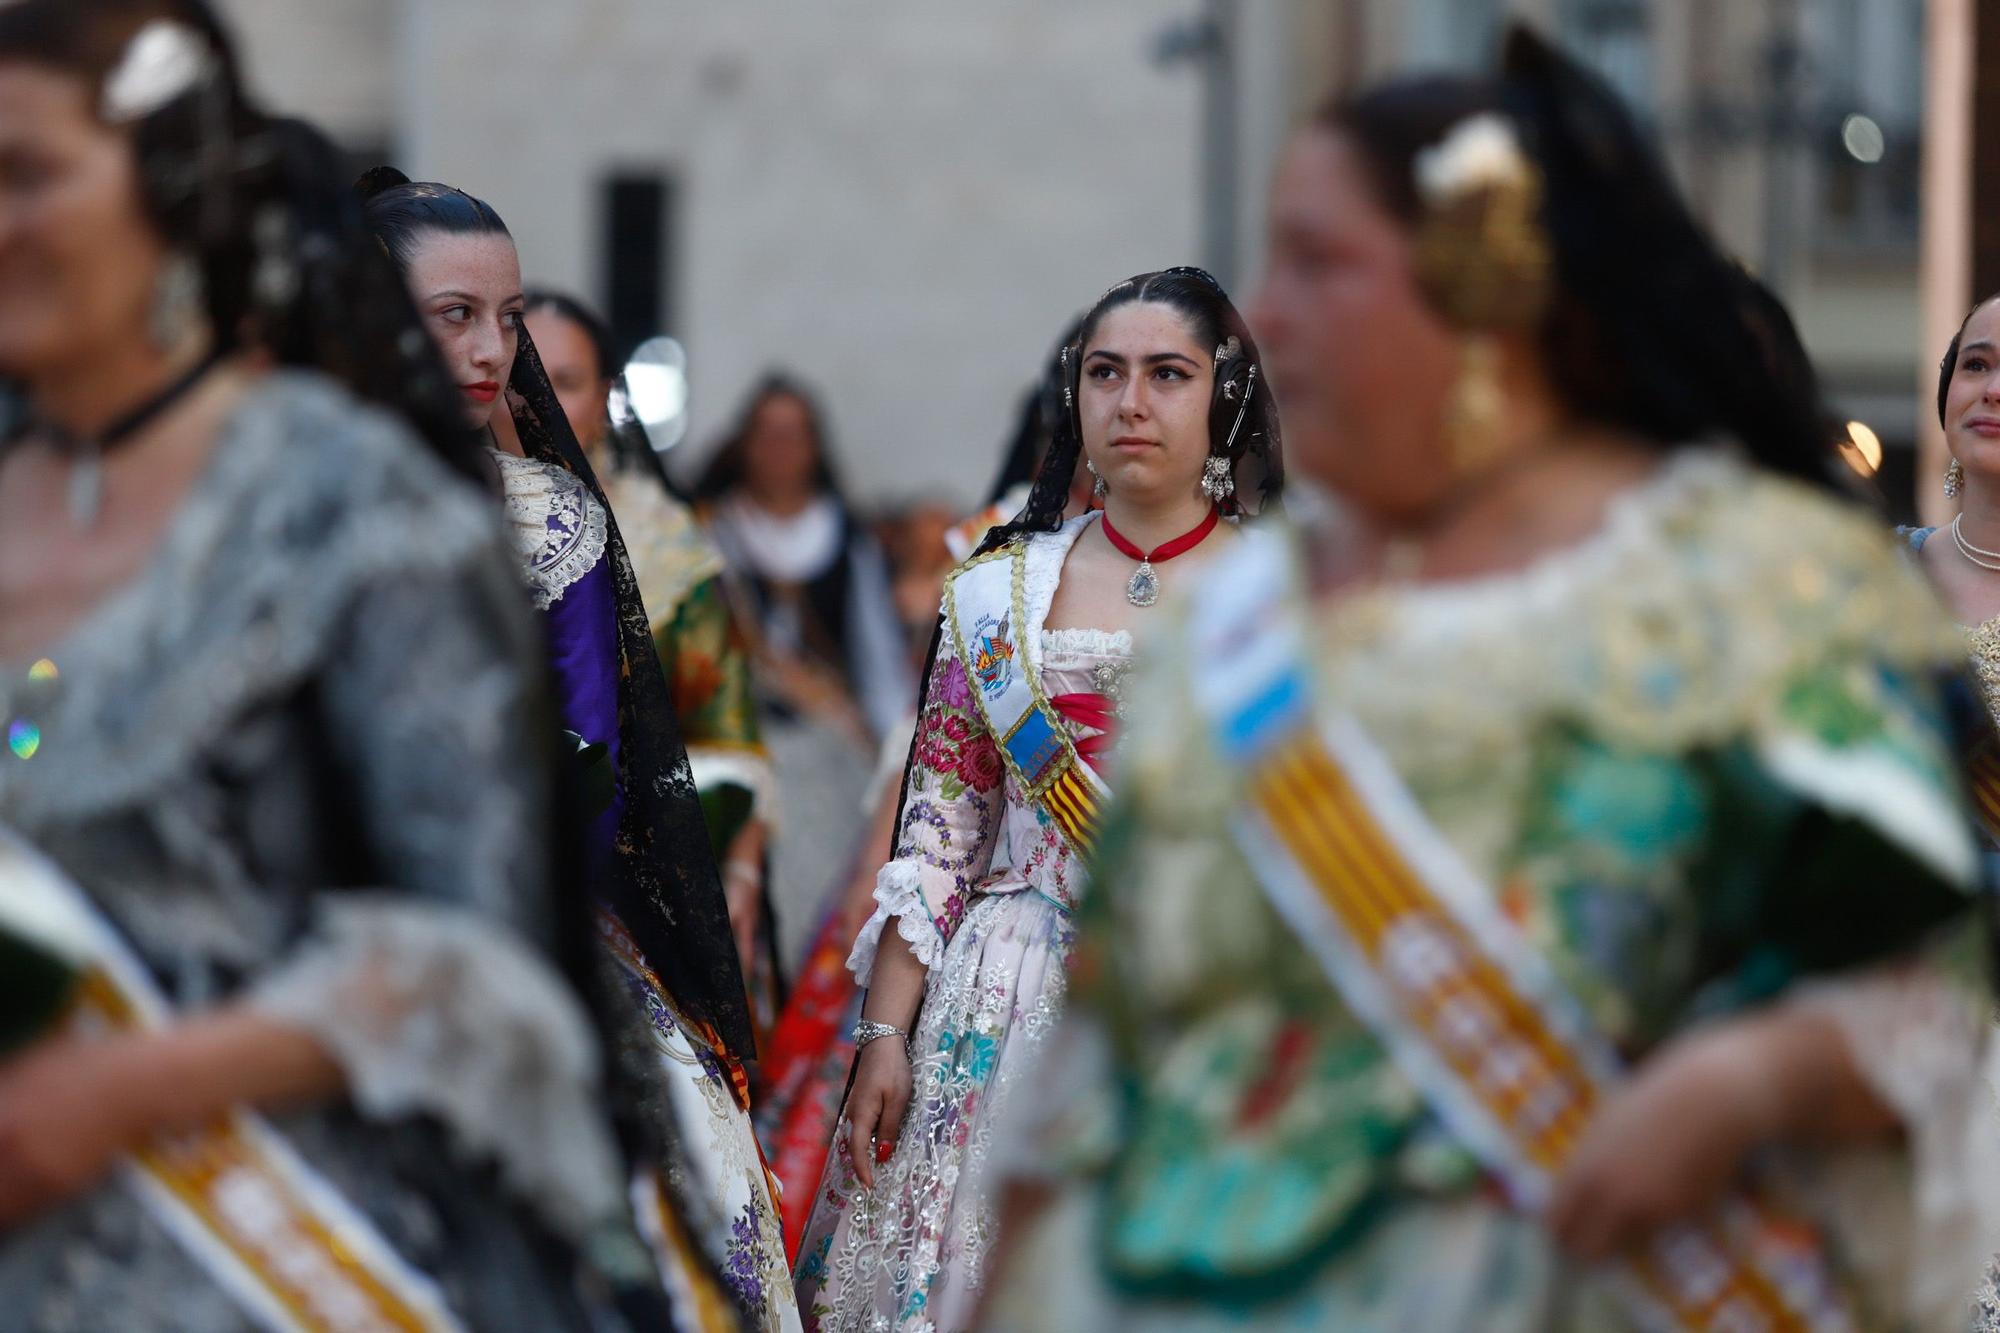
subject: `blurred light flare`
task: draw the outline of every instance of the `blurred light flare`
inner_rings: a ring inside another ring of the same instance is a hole
[[[1879,123],[1865,114],[1852,113],[1843,120],[1840,133],[1843,146],[1854,160],[1869,165],[1881,162],[1886,146],[1885,135]]]
[[[18,758],[24,760],[32,759],[40,749],[41,733],[36,725],[26,719],[16,719],[8,727],[8,748]]]
[[[1842,457],[1856,472],[1865,477],[1872,477],[1879,471],[1884,457],[1883,447],[1877,434],[1863,422],[1851,421],[1846,424],[1847,436],[1840,442]]]
[[[52,659],[42,658],[32,664],[28,672],[28,680],[36,682],[50,682],[59,679],[60,673],[56,664]]]

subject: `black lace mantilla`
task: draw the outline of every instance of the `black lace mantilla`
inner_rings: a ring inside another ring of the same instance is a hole
[[[620,659],[619,722],[627,798],[614,845],[614,862],[600,891],[689,1018],[708,1024],[738,1058],[755,1058],[754,1034],[725,899],[681,733],[627,549],[598,479],[575,439],[531,339],[523,329],[511,381],[515,423],[524,449],[531,457],[563,467],[583,480],[609,517],[607,548],[616,595]]]

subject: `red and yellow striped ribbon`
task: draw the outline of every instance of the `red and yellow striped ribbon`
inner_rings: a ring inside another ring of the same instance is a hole
[[[1982,739],[1974,748],[1966,764],[1966,777],[1975,812],[1991,840],[2000,844],[2000,746],[1990,739]]]
[[[1395,991],[1404,1002],[1402,1017],[1449,1066],[1463,1088],[1506,1131],[1523,1157],[1552,1176],[1566,1162],[1598,1103],[1601,1089],[1576,1053],[1391,842],[1353,784],[1316,736],[1308,734],[1275,752],[1254,775],[1251,798],[1323,903],[1378,973],[1395,971],[1398,942],[1421,941],[1441,963],[1428,983]],[[1630,1261],[1630,1273],[1658,1305],[1688,1330],[1766,1329],[1776,1333],[1805,1333],[1813,1326],[1757,1267],[1739,1260],[1720,1224],[1683,1226]],[[1492,1058],[1503,1047],[1516,1056],[1499,1079]]]
[[[396,1277],[378,1273],[336,1222],[329,1220],[283,1164],[273,1160],[241,1112],[219,1115],[198,1130],[154,1138],[132,1152],[128,1160],[171,1198],[286,1316],[288,1327],[308,1333],[434,1333],[457,1326],[398,1290]],[[132,1029],[144,1024],[137,1009],[107,972],[94,968],[84,975],[75,1004],[76,1021],[101,1028]]]
[[[1079,764],[1072,758],[1041,796],[1042,804],[1079,857],[1088,858],[1093,851],[1098,834],[1101,810],[1096,791],[1079,770]]]

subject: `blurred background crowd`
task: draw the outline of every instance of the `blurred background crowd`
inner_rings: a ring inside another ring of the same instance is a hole
[[[1172,7],[1141,0],[1038,0],[966,11],[901,0],[850,10],[703,5],[687,0],[583,0],[553,7],[514,0],[223,0],[242,37],[253,82],[272,106],[324,125],[360,165],[392,160],[415,177],[441,176],[495,204],[530,258],[528,280],[583,294],[605,313],[614,357],[663,332],[686,349],[686,414],[663,461],[681,491],[716,499],[715,455],[760,425],[809,434],[815,471],[871,540],[910,659],[925,651],[951,524],[985,503],[1021,399],[1056,330],[1109,275],[1198,259],[1230,287],[1260,271],[1265,200],[1285,133],[1318,98],[1405,70],[1478,67],[1509,17],[1527,18],[1609,79],[1656,137],[1698,216],[1787,303],[1853,443],[1848,460],[1878,482],[1899,520],[1925,517],[1916,478],[1943,470],[1942,440],[1926,408],[1935,361],[1972,292],[2000,286],[2000,239],[1973,226],[1982,163],[2000,156],[2000,129],[1976,130],[1975,106],[2000,94],[2000,41],[1970,0],[1218,0]],[[800,391],[765,414],[761,387],[776,373]],[[872,741],[895,710],[853,698]],[[811,908],[792,914],[788,951],[801,949]]]

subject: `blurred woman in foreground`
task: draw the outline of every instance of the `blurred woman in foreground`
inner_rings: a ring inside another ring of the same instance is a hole
[[[604,1109],[605,1044],[571,980],[586,989],[585,920],[551,890],[547,733],[537,643],[457,400],[390,263],[361,226],[323,138],[262,114],[245,97],[227,35],[200,0],[27,0],[0,7],[0,374],[21,396],[0,457],[0,714],[12,722],[1,769],[0,926],[9,1002],[19,1001],[16,941],[66,922],[53,953],[82,974],[66,1021],[0,1059],[0,1305],[10,1326],[51,1330],[621,1328],[609,1300],[640,1316],[657,1278],[630,1220],[622,1146]]]
[[[1872,522],[1825,484],[1833,455],[1797,347],[1773,347],[1756,292],[1699,231],[1626,114],[1594,78],[1520,31],[1496,80],[1404,80],[1329,107],[1290,147],[1274,190],[1270,267],[1254,312],[1284,398],[1292,464],[1334,492],[1345,521],[1244,541],[1177,612],[1135,694],[1126,763],[1079,945],[1083,1015],[1043,1083],[1077,1090],[1030,1127],[1015,1167],[1054,1199],[1017,1250],[997,1326],[1034,1328],[1051,1308],[1078,1327],[1496,1330],[1959,1327],[1991,1240],[1980,950],[1970,908],[1979,870],[1940,701],[1961,654],[1950,624]]]

